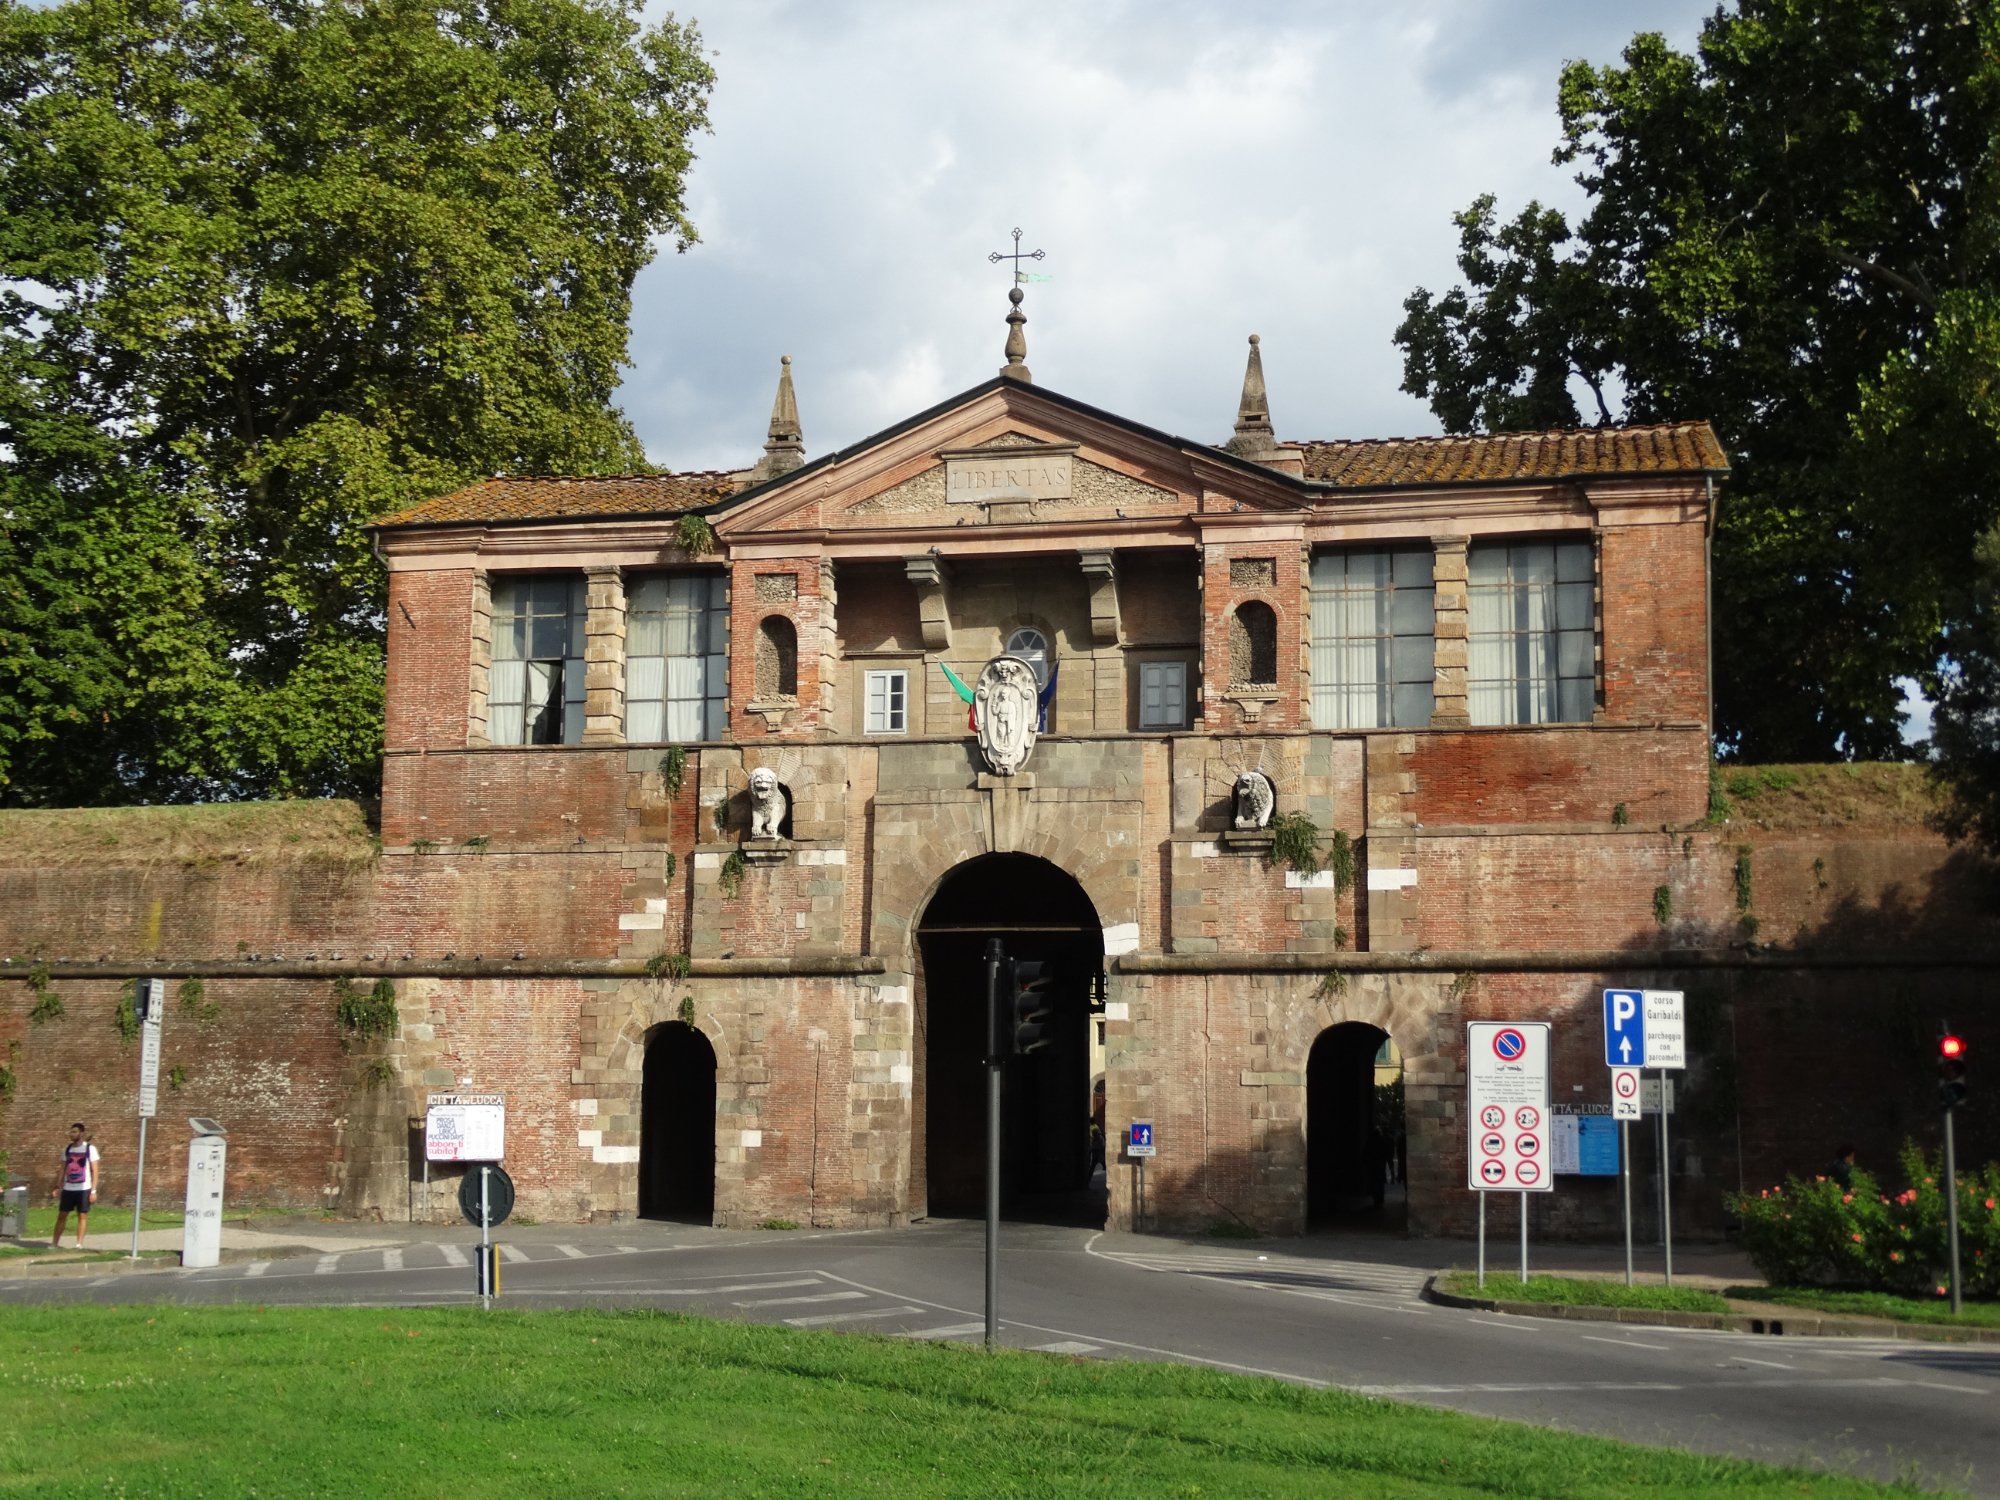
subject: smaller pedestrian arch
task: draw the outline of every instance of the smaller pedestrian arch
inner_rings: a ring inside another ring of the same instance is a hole
[[[1404,1153],[1400,1056],[1385,1029],[1365,1022],[1347,1020],[1322,1030],[1309,1052],[1306,1074],[1307,1220],[1309,1226],[1380,1216],[1392,1186],[1400,1186]]]
[[[640,1131],[639,1208],[640,1217],[707,1224],[713,1221],[715,1188],[716,1055],[707,1037],[696,1027],[674,1020],[650,1028],[645,1035]]]

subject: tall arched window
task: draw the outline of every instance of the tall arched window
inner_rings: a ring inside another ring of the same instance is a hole
[[[1231,685],[1275,686],[1277,680],[1277,624],[1275,614],[1270,605],[1251,599],[1239,605],[1232,615],[1229,630]]]
[[[756,646],[756,692],[759,699],[797,697],[797,637],[794,625],[784,616],[772,615],[760,622]]]

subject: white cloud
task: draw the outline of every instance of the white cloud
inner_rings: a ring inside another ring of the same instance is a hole
[[[704,239],[683,257],[664,252],[635,289],[632,372],[620,397],[655,460],[681,469],[747,464],[760,446],[780,353],[791,353],[809,452],[838,448],[990,376],[1001,364],[1007,275],[987,259],[1018,225],[1051,281],[1028,288],[1029,361],[1039,383],[1153,425],[1214,442],[1228,435],[1249,332],[1259,332],[1282,437],[1374,436],[1437,430],[1423,404],[1399,393],[1400,358],[1390,339],[1409,290],[1454,281],[1452,213],[1486,190],[1509,211],[1533,197],[1574,207],[1577,192],[1550,162],[1557,69],[1570,56],[1610,62],[1633,31],[1653,27],[1686,46],[1712,0],[1418,0],[1398,6],[1021,1],[1007,5],[732,0],[698,20],[718,70],[713,135],[698,142],[689,206]]]

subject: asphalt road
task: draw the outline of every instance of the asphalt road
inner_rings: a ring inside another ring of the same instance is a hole
[[[1801,1339],[1518,1318],[1430,1306],[1418,1298],[1429,1268],[1421,1241],[1342,1242],[1336,1259],[1311,1242],[1237,1247],[1052,1227],[1004,1226],[1000,1332],[1005,1345],[1083,1357],[1176,1360],[1654,1444],[1790,1462],[2000,1497],[2000,1346],[1957,1346],[1870,1339]],[[732,1233],[652,1224],[503,1231],[502,1303],[510,1306],[647,1305],[819,1329],[977,1342],[983,1332],[983,1240],[979,1223],[945,1220],[896,1231]],[[439,1305],[473,1301],[472,1230],[396,1229],[416,1237],[394,1248],[342,1249],[216,1268],[0,1279],[0,1301],[253,1302],[268,1304]]]

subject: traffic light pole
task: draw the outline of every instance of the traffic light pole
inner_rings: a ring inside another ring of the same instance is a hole
[[[989,1351],[997,1346],[998,1271],[1001,1159],[1001,1088],[1005,1053],[1001,1047],[1001,990],[1005,956],[1002,942],[996,938],[987,941],[985,961],[987,1028],[985,1285],[984,1342]]]
[[[1948,1221],[1950,1296],[1951,1313],[1956,1317],[1961,1310],[1960,1247],[1955,1165],[1954,1110],[1948,1107],[1944,1112],[1944,1171]]]

